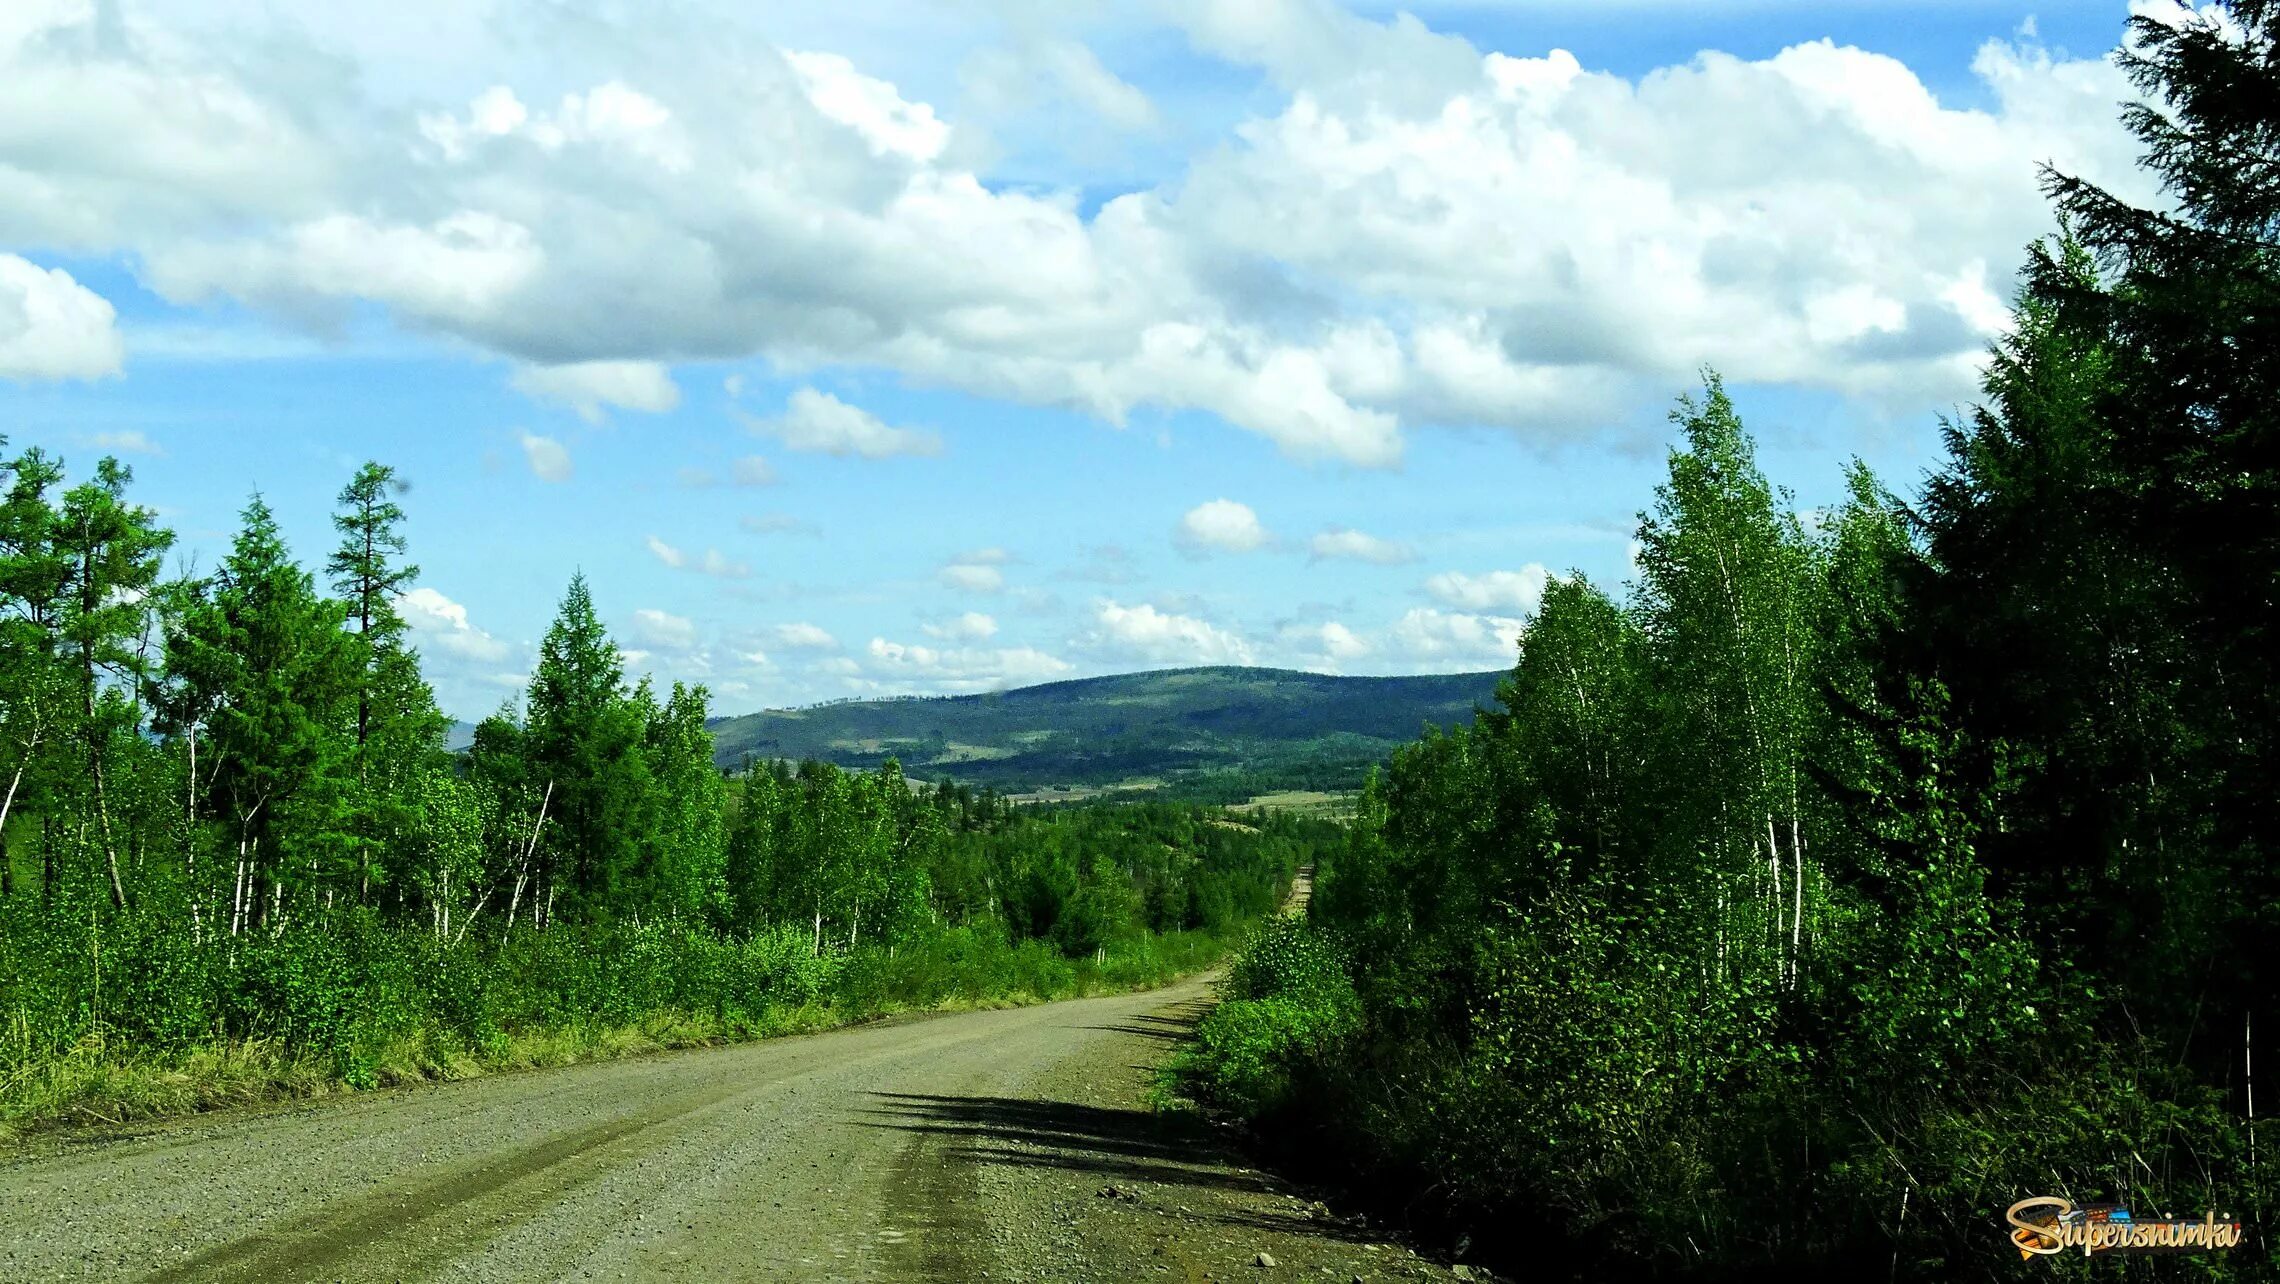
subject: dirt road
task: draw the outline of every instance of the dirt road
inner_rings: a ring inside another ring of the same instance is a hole
[[[748,1045],[386,1093],[300,1110],[188,1120],[133,1136],[64,1138],[0,1164],[0,1279],[317,1280],[745,1279],[750,1280],[1036,1280],[1448,1278],[1448,1272],[1343,1227],[1229,1156],[1209,1127],[1146,1110],[1149,1077],[1211,996],[1206,981],[1195,980],[1150,994],[917,1019]]]

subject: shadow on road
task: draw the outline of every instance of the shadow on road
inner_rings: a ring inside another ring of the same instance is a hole
[[[925,1133],[963,1143],[943,1153],[961,1162],[1056,1169],[1087,1174],[1111,1185],[1136,1183],[1249,1190],[1264,1188],[1258,1176],[1230,1171],[1221,1162],[1225,1153],[1207,1125],[1193,1119],[1141,1111],[1026,1099],[879,1093],[870,1126]]]
[[[1194,1117],[1051,1101],[997,1097],[877,1093],[867,1126],[903,1130],[951,1140],[942,1155],[958,1163],[1073,1172],[1102,1185],[1102,1193],[1168,1207],[1181,1205],[1181,1190],[1278,1193],[1275,1182],[1237,1166],[1238,1160],[1209,1125]],[[1207,1197],[1195,1200],[1195,1215],[1223,1224],[1360,1242],[1360,1232],[1308,1218],[1256,1208],[1243,1208]]]
[[[1077,1028],[1109,1031],[1146,1037],[1176,1043],[1185,1041],[1191,1037],[1203,1013],[1199,1010],[1193,1015],[1173,1015],[1145,1014],[1134,1017],[1124,1024],[1082,1026]]]

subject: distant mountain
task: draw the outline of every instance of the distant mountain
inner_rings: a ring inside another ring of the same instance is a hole
[[[1399,677],[1344,677],[1265,668],[1213,667],[1147,672],[1060,682],[983,695],[847,701],[712,720],[718,759],[728,767],[771,758],[826,760],[845,767],[873,767],[894,756],[913,777],[1018,791],[1054,786],[1095,787],[1151,781],[1180,791],[1357,788],[1369,768],[1430,724],[1459,724],[1492,699],[1501,672]]]

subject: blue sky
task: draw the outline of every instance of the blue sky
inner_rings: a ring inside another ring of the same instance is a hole
[[[333,18],[249,0],[95,6],[37,0],[0,24],[0,352],[0,431],[85,466],[118,452],[194,567],[213,565],[249,492],[267,496],[305,560],[322,560],[332,495],[365,457],[401,470],[422,588],[405,606],[447,709],[471,719],[515,695],[568,576],[581,569],[636,668],[709,683],[720,712],[876,693],[965,691],[1168,664],[1240,661],[1360,673],[1500,667],[1546,573],[1628,574],[1629,528],[1661,471],[1669,405],[1707,362],[1727,373],[1774,480],[1826,503],[1853,454],[1905,485],[1935,462],[1936,416],[1968,396],[2025,242],[2047,229],[2033,167],[2047,159],[2146,198],[2112,108],[2127,89],[2103,58],[2129,11],[2109,4],[1433,4],[961,3],[627,9],[419,1]]]

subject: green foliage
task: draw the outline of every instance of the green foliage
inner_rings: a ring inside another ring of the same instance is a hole
[[[1312,1005],[1341,1007],[1350,997],[1351,986],[1343,953],[1300,918],[1280,916],[1265,921],[1250,937],[1230,967],[1222,990],[1237,999],[1293,998]]]
[[[1222,985],[1224,1000],[1199,1023],[1194,1042],[1176,1058],[1169,1072],[1171,1081],[1202,1101],[1248,1114],[1261,1115],[1293,1105],[1297,1087],[1293,1074],[1330,1054],[1360,1027],[1360,1007],[1342,951],[1302,919],[1280,916],[1266,921],[1245,943]]]
[[[2074,178],[2046,175],[2068,233],[2033,252],[2012,331],[1992,351],[1981,405],[1947,429],[1948,458],[1911,508],[1856,465],[1844,506],[1807,524],[1757,472],[1748,438],[1717,381],[1673,415],[1684,439],[1640,529],[1642,579],[1623,603],[1570,579],[1547,590],[1496,712],[1397,752],[1318,876],[1315,929],[1351,941],[1359,1022],[1321,1045],[1279,981],[1281,942],[1264,938],[1235,970],[1239,994],[1187,1070],[1200,1095],[1276,1123],[1316,1165],[1382,1188],[1433,1190],[1428,1208],[1490,1255],[1543,1268],[1545,1227],[1567,1231],[1570,1265],[1584,1275],[1830,1273],[1867,1263],[1891,1278],[2011,1278],[2020,1265],[2001,1237],[2001,1210],[2031,1192],[2267,1219],[2279,1187],[2257,1151],[2246,1091],[2254,1017],[2273,1008],[2280,687],[2273,661],[2274,441],[2280,192],[2274,151],[2280,4],[2241,0],[2188,15],[2137,18],[2119,59],[2148,97],[2124,110],[2177,212],[2138,211]],[[2133,1262],[2133,1279],[2270,1274],[2280,1259],[2255,1238],[2237,1257]]]
[[[394,603],[414,579],[393,472],[367,463],[341,494],[328,597],[286,547],[269,504],[254,497],[229,555],[209,576],[159,584],[156,558],[171,539],[124,496],[130,475],[110,461],[62,495],[63,465],[34,450],[6,464],[0,516],[0,1015],[0,1119],[72,1109],[170,1109],[339,1083],[353,1087],[670,1042],[753,1036],[914,1006],[1024,1001],[1155,982],[1207,964],[1246,923],[1276,906],[1328,827],[1279,817],[1249,825],[1194,806],[1018,810],[999,794],[913,785],[893,762],[859,774],[816,762],[728,779],[717,766],[705,689],[629,680],[582,577],[572,579],[524,702],[483,722],[463,759],[444,752],[444,726]]]
[[[724,869],[729,923],[806,923],[816,952],[874,942],[893,946],[934,922],[989,925],[1015,941],[1045,941],[1071,959],[1099,955],[1151,933],[1229,933],[1278,906],[1297,868],[1338,831],[1326,823],[1276,815],[1251,826],[1202,808],[1161,803],[1018,810],[996,793],[911,785],[896,769],[862,775],[812,761],[795,772],[779,766],[737,781]]]
[[[75,921],[19,897],[0,912],[0,1121],[71,1108],[42,1083],[93,1047],[180,1067],[212,1062],[215,1047],[271,1047],[318,1062],[326,1075],[356,1088],[405,1078],[401,1049],[421,1047],[428,1066],[516,1064],[516,1050],[555,1035],[673,1025],[710,1040],[751,1037],[916,1008],[1030,1002],[1159,983],[1210,963],[1224,942],[1202,933],[1131,937],[1096,956],[1073,961],[1047,941],[1014,941],[988,926],[924,928],[896,946],[817,955],[804,928],[792,924],[738,936],[664,922],[518,929],[502,937],[475,934],[456,944],[373,911],[343,913],[238,940],[234,949],[194,943],[171,917],[147,911]]]
[[[1909,1278],[1993,1278],[2016,1261],[1999,1233],[2002,1208],[2041,1190],[2166,1209],[2262,1209],[2278,1191],[2255,1164],[2242,1084],[2249,1012],[2272,1001],[2267,799],[2242,794],[2266,730],[2242,722],[2272,673],[2225,638],[2201,646],[2217,607],[2194,599],[2172,553],[2132,529],[2153,479],[2130,476],[2133,423],[2113,417],[2116,342],[2089,258],[2063,245],[2031,277],[2019,328],[1990,366],[1987,406],[1950,434],[1951,459],[1913,513],[1856,466],[1847,505],[1807,528],[1757,472],[1749,439],[1716,381],[1675,415],[1685,439],[1641,529],[1641,581],[1623,603],[1572,577],[1549,587],[1495,711],[1402,749],[1364,791],[1346,841],[1327,850],[1307,928],[1277,927],[1248,946],[1179,1072],[1191,1096],[1260,1121],[1316,1164],[1373,1187],[1434,1190],[1431,1211],[1485,1254],[1541,1263],[1543,1228],[1564,1230],[1570,1266],[1587,1274],[1825,1272],[1868,1254]]]

